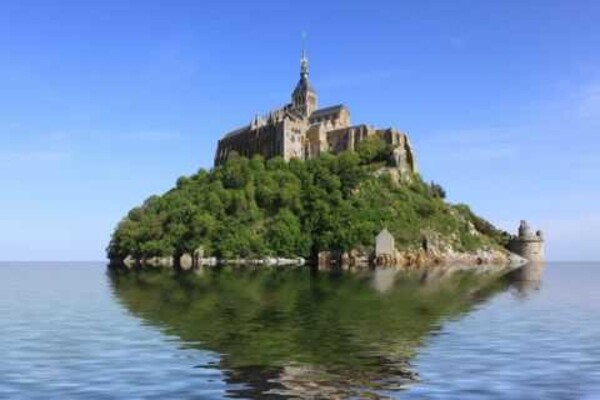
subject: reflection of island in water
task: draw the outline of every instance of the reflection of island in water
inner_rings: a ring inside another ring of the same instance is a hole
[[[230,395],[236,397],[282,396],[286,397],[319,395],[324,397],[373,394],[380,390],[399,389],[416,379],[409,362],[428,335],[435,333],[444,319],[457,317],[509,287],[516,275],[492,270],[475,273],[466,271],[398,272],[394,269],[380,269],[362,274],[311,273],[306,269],[270,270],[237,270],[228,268],[200,274],[174,275],[164,272],[126,273],[109,272],[109,277],[115,293],[121,303],[135,316],[165,329],[167,333],[177,335],[186,346],[220,353],[219,367],[232,387]]]

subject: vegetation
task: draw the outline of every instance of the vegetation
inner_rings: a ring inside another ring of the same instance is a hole
[[[206,255],[224,258],[274,256],[295,256],[310,257],[322,250],[338,251],[373,248],[375,235],[385,226],[395,235],[397,248],[421,246],[424,232],[434,232],[450,242],[457,250],[470,250],[486,245],[502,244],[502,234],[488,222],[475,215],[464,205],[452,206],[444,201],[446,192],[439,184],[425,184],[418,175],[400,183],[387,168],[391,150],[381,142],[367,141],[355,152],[346,152],[336,156],[326,154],[317,159],[306,161],[294,160],[287,162],[280,158],[265,160],[257,155],[251,159],[234,156],[225,164],[210,171],[201,170],[193,176],[180,178],[175,188],[161,196],[152,196],[142,205],[131,210],[116,228],[107,250],[110,258],[122,259],[129,255],[137,258],[191,253],[201,245]]]
[[[439,198],[444,199],[446,198],[446,192],[444,188],[439,184],[432,181],[430,184],[430,187],[432,195]]]

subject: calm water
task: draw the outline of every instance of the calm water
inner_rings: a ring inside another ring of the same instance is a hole
[[[166,273],[110,274],[102,264],[22,264],[0,263],[0,398],[36,399],[59,398],[272,398],[285,397],[342,398],[351,397],[427,399],[600,399],[600,264],[550,264],[507,274],[491,271],[483,273],[400,273],[390,269],[358,274],[311,273],[306,270],[255,271],[225,270],[178,276]]]

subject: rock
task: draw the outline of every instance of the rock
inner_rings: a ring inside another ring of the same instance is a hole
[[[199,246],[193,253],[193,266],[196,267],[200,266],[203,258],[204,258],[204,248],[201,246]]]
[[[340,261],[342,267],[348,267],[350,264],[350,257],[347,251],[341,254]]]
[[[277,265],[277,259],[272,257],[269,257],[265,259],[265,265],[269,266],[273,266]]]
[[[205,266],[213,266],[213,267],[218,265],[218,259],[215,257],[207,257],[209,258],[204,258],[200,260],[200,265]]]
[[[332,262],[332,253],[329,251],[322,251],[318,253],[318,267],[321,268],[327,268],[331,266]]]
[[[183,270],[188,270],[192,269],[193,265],[193,258],[190,254],[186,253],[184,253],[180,258],[180,268]]]
[[[133,256],[129,255],[123,260],[123,265],[126,267],[131,269],[137,265],[137,261]]]
[[[158,265],[161,267],[168,268],[172,268],[174,263],[173,258],[172,256],[164,256],[158,258]]]

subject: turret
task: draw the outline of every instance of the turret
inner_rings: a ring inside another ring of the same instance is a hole
[[[525,220],[521,220],[518,229],[518,235],[511,238],[507,246],[509,250],[525,258],[531,262],[544,262],[544,237],[543,233],[540,229],[534,233],[528,224]]]
[[[525,238],[530,237],[532,236],[531,229],[528,224],[525,220],[521,220],[520,223],[518,230],[518,234],[519,238]]]

